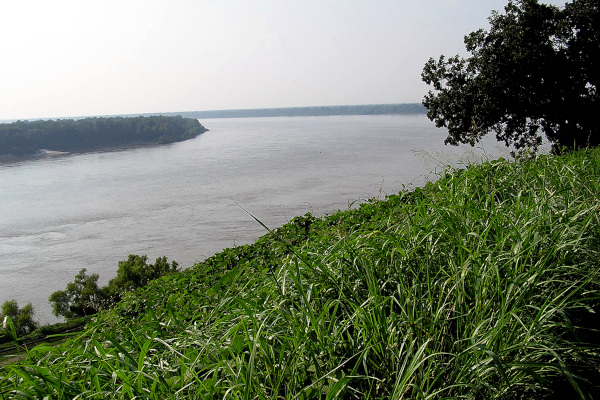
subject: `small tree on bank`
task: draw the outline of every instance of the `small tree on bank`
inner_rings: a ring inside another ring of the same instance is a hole
[[[61,316],[69,320],[95,314],[102,310],[110,308],[121,299],[124,293],[146,285],[150,281],[178,270],[178,263],[173,261],[169,264],[165,256],[157,258],[154,264],[147,264],[147,256],[129,255],[127,260],[119,262],[117,276],[109,281],[108,285],[100,288],[97,283],[99,278],[98,274],[87,275],[86,269],[81,269],[75,277],[74,281],[67,284],[66,290],[60,290],[53,293],[48,300],[53,304],[53,312],[56,317]]]
[[[52,293],[48,300],[53,304],[53,314],[56,316],[64,316],[67,320],[94,314],[101,310],[105,302],[104,297],[97,283],[99,278],[98,274],[87,275],[86,268],[79,271],[73,282],[68,283],[66,289]]]
[[[103,289],[109,298],[114,302],[119,301],[122,297],[124,293],[146,285],[151,281],[160,277],[178,271],[178,263],[173,261],[169,264],[165,256],[157,258],[154,264],[147,264],[147,256],[129,255],[127,260],[118,263],[118,269],[116,277],[110,280],[107,286]]]
[[[439,127],[446,127],[449,133],[444,143],[455,145],[466,143],[473,145],[485,135],[494,131],[498,140],[520,151],[528,149],[536,150],[542,142],[541,133],[545,134],[554,151],[600,145],[600,126],[595,115],[600,108],[598,88],[600,73],[600,13],[598,0],[574,0],[562,9],[533,0],[517,0],[508,2],[504,14],[492,12],[489,32],[482,29],[465,36],[465,46],[471,57],[465,59],[457,55],[448,59],[442,55],[437,61],[431,57],[423,69],[422,80],[433,87],[423,99],[429,118]]]
[[[8,300],[2,304],[0,312],[0,330],[3,334],[7,332],[7,316],[12,320],[17,335],[25,335],[34,331],[37,327],[37,323],[32,320],[35,313],[31,303],[27,303],[23,308],[19,308],[16,300]]]

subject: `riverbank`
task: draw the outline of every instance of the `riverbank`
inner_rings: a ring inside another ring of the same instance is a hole
[[[81,152],[106,148],[124,146],[130,146],[139,143],[147,143],[164,144],[191,139],[207,131],[197,119],[174,116],[150,116],[146,117],[130,117],[96,118],[48,120],[18,121],[8,124],[0,124],[0,155],[29,155],[33,156],[46,155],[53,151],[66,152]]]
[[[137,142],[121,145],[108,146],[84,148],[69,152],[65,151],[57,151],[45,149],[42,149],[33,154],[15,155],[0,155],[0,164],[8,164],[50,158],[62,157],[71,155],[91,153],[97,153],[128,150],[132,149],[157,146],[162,146],[163,144],[152,142]]]
[[[176,275],[163,278],[128,296],[110,312],[99,315],[82,334],[49,353],[46,346],[31,350],[29,358],[0,374],[0,394],[17,390],[34,395],[60,393],[67,399],[84,392],[91,396],[108,392],[126,397],[173,398],[424,398],[597,398],[599,391],[600,344],[595,330],[600,327],[600,273],[597,262],[600,255],[600,150],[587,150],[559,157],[543,156],[533,160],[513,162],[498,160],[460,170],[448,169],[424,187],[364,203],[359,208],[321,218],[306,214],[267,234],[253,244],[227,249]]]
[[[15,155],[0,155],[0,164],[21,162],[26,161],[51,157],[55,157],[62,156],[69,154],[68,152],[56,151],[43,149],[33,154]]]

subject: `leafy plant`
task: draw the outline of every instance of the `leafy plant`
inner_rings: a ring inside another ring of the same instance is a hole
[[[466,50],[472,55],[466,59],[459,56],[430,59],[423,68],[422,79],[433,88],[422,100],[428,111],[427,115],[439,127],[445,127],[449,130],[445,143],[455,145],[462,143],[474,144],[486,134],[494,132],[499,140],[521,152],[538,149],[542,142],[542,132],[556,151],[600,145],[600,135],[595,115],[598,105],[598,58],[593,55],[600,53],[600,7],[597,0],[571,0],[562,9],[533,0],[510,0],[503,14],[494,11],[489,18],[490,26],[489,32],[481,29],[465,36]]]
[[[127,260],[119,262],[116,277],[110,280],[107,286],[100,288],[97,283],[99,278],[98,274],[87,275],[86,269],[82,269],[75,277],[74,281],[67,284],[66,290],[53,292],[49,299],[53,306],[53,313],[57,316],[62,316],[69,320],[96,314],[100,311],[111,307],[122,298],[125,293],[144,286],[149,282],[162,276],[176,272],[179,265],[174,261],[169,264],[165,256],[157,258],[154,264],[147,264],[147,256],[129,255]]]
[[[1,326],[0,332],[3,332],[6,337],[12,337],[18,335],[25,335],[35,330],[38,324],[32,319],[35,314],[32,303],[27,303],[23,308],[19,308],[16,300],[8,300],[2,304],[0,312],[0,320]],[[10,326],[14,331],[12,333]]]

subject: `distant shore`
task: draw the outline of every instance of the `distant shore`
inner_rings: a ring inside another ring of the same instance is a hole
[[[58,156],[70,153],[78,153],[144,146],[151,144],[165,144],[187,140],[195,137],[207,131],[197,119],[178,116],[150,116],[125,118],[121,117],[107,118],[88,118],[76,120],[71,119],[57,120],[19,121],[8,124],[0,124],[0,154],[8,156],[12,160]]]
[[[126,145],[112,146],[107,146],[96,148],[83,149],[69,152],[65,151],[60,151],[45,149],[41,149],[37,152],[32,154],[14,155],[8,154],[0,155],[0,164],[12,163],[16,162],[36,160],[37,159],[53,158],[77,154],[81,154],[101,152],[106,152],[124,150],[136,148],[155,146],[159,146],[160,144],[149,142],[140,142]]]
[[[180,116],[189,118],[204,119],[239,118],[270,117],[318,116],[351,115],[395,115],[418,114],[426,114],[427,111],[421,103],[393,103],[388,104],[346,105],[322,106],[291,107],[244,109],[211,110],[197,111],[165,112],[109,115],[95,116],[98,117],[128,117],[151,116]],[[73,117],[51,118],[54,119],[80,119],[89,118],[90,116]],[[0,123],[10,123],[18,121],[10,118],[10,120],[0,120]],[[37,120],[42,118],[33,118],[27,120]]]
[[[69,152],[56,151],[44,149],[40,149],[37,153],[31,154],[16,155],[8,154],[0,155],[0,163],[8,163],[12,162],[25,161],[33,159],[37,159],[53,157],[61,156],[69,154]]]
[[[178,115],[184,117],[202,119],[239,118],[281,117],[316,116],[357,115],[395,115],[426,114],[427,109],[420,103],[399,103],[397,104],[379,104],[357,105],[320,106],[304,107],[267,108],[255,109],[242,109],[220,110],[196,111],[165,113],[160,115]]]

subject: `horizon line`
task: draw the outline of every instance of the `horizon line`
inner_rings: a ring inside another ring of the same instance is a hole
[[[422,102],[410,102],[408,103],[373,103],[359,104],[303,106],[281,107],[240,108],[224,109],[197,110],[179,111],[151,112],[134,113],[116,114],[104,114],[86,115],[59,117],[35,117],[31,118],[1,119],[0,123],[11,123],[19,121],[59,120],[68,119],[102,118],[121,117],[130,117],[147,116],[166,115],[173,116],[186,114],[199,113],[209,114],[210,113],[232,113],[269,111],[284,110],[307,110],[341,108],[377,107],[392,106],[417,106],[424,109]],[[203,116],[206,118],[228,118],[224,116],[216,117]]]

